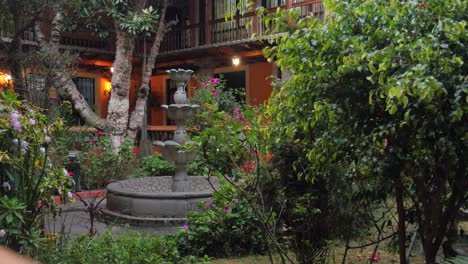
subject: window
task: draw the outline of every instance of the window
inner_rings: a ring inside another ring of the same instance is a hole
[[[91,78],[74,77],[73,80],[78,90],[92,109],[95,109],[95,79]],[[80,126],[85,125],[85,120],[81,118],[77,112],[73,112],[72,116],[65,117],[66,121],[69,125],[76,125]]]
[[[244,103],[245,101],[246,92],[245,88],[246,86],[245,75],[245,71],[237,71],[235,72],[229,72],[217,74],[214,76],[217,78],[221,78],[225,80],[226,82],[226,86],[227,90],[232,92],[235,97],[236,101],[240,103]]]
[[[48,103],[48,94],[46,90],[46,77],[42,75],[34,74],[29,74],[27,75],[26,80],[26,84],[29,94],[30,101],[36,105],[43,108],[47,108],[48,106],[47,101]]]

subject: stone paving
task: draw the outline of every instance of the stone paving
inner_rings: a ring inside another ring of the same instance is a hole
[[[44,220],[45,228],[47,232],[59,234],[64,234],[72,238],[89,233],[90,229],[90,217],[85,207],[82,202],[75,200],[74,202],[59,206],[59,212],[54,217],[51,213],[47,215]],[[112,223],[106,223],[99,219],[94,219],[94,229],[98,234],[110,229],[112,233],[118,235],[130,232],[138,232],[146,234],[158,235],[175,233],[180,227],[159,227],[155,228],[149,227],[133,227],[120,225]],[[105,198],[98,208],[106,208],[106,201]],[[85,201],[92,201],[93,198],[89,198]]]

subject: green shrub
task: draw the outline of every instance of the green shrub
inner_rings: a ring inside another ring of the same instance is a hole
[[[133,143],[129,141],[125,141],[120,147],[118,153],[114,152],[111,142],[106,138],[100,138],[97,143],[96,147],[82,152],[81,168],[84,180],[84,184],[91,188],[99,188],[104,187],[111,182],[116,180],[127,179],[138,167],[138,163],[133,152]]]
[[[163,158],[161,154],[157,153],[153,153],[152,155],[144,157],[142,163],[142,171],[144,176],[159,176],[174,175],[175,171],[175,166],[173,162],[168,161]]]
[[[114,237],[110,231],[106,231],[98,237],[82,236],[72,241],[60,249],[46,250],[41,253],[36,259],[44,263],[69,264],[88,264],[107,263],[112,264],[116,263],[135,264],[156,263],[160,264],[179,263],[209,263],[209,258],[205,257],[201,259],[192,256],[184,257],[179,253],[176,238],[165,236],[143,236],[139,234],[129,234],[117,237]]]
[[[224,185],[220,191],[215,193],[212,201],[205,201],[200,204],[202,212],[193,212],[188,215],[188,225],[184,226],[177,234],[181,248],[187,254],[200,256],[207,255],[215,257],[229,257],[265,253],[267,249],[267,239],[259,226],[259,222],[248,203],[240,198],[236,198],[234,189],[228,185]]]

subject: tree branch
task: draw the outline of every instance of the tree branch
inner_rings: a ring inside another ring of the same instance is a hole
[[[142,81],[137,94],[137,99],[134,110],[131,114],[129,119],[129,127],[127,133],[127,137],[131,139],[131,140],[135,140],[138,130],[141,129],[143,119],[145,112],[145,107],[146,103],[149,93],[150,88],[149,83],[155,63],[156,57],[159,52],[160,45],[165,33],[165,20],[166,10],[168,6],[168,0],[165,0],[161,9],[160,17],[159,21],[158,28],[150,53],[149,57],[145,65],[144,65]]]

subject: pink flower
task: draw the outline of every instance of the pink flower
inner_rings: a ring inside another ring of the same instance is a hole
[[[215,78],[211,78],[213,79],[210,79],[210,83],[213,84],[217,85],[218,84],[220,83],[219,79]]]
[[[240,111],[238,107],[236,107],[233,111],[234,114],[239,115],[240,113]]]
[[[214,95],[218,95],[219,94],[219,90],[217,89],[213,89],[212,91],[211,89],[211,93]]]
[[[224,211],[227,213],[231,211],[229,210],[231,210],[229,206],[228,205],[224,207]]]
[[[72,192],[68,191],[70,192],[67,192],[67,197],[70,199],[74,198],[73,197],[73,196]]]
[[[210,208],[212,206],[212,202],[208,200],[207,202],[206,200],[205,206],[206,208]]]
[[[189,228],[190,227],[186,224],[181,227],[183,230],[188,230]]]
[[[238,117],[241,121],[242,120],[244,119],[244,115],[243,114],[239,114]]]
[[[240,203],[239,202],[238,199],[235,199],[234,202],[236,204]]]
[[[68,176],[73,177],[74,175],[75,174],[71,171],[68,171]]]
[[[29,119],[29,120],[31,124],[31,125],[35,125],[36,124],[36,120],[32,118]]]
[[[51,138],[49,136],[45,136],[44,141],[47,145],[48,144],[51,142]]]
[[[105,133],[102,131],[98,131],[97,134],[99,135],[103,135]]]
[[[3,229],[1,229],[0,232],[0,238],[1,238],[5,237],[6,233],[7,232]]]

